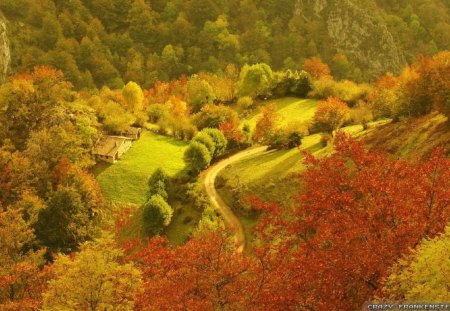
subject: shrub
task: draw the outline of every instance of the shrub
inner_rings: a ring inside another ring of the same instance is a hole
[[[358,101],[363,100],[367,100],[368,96],[372,91],[372,87],[366,84],[357,84],[351,81],[335,81],[331,79],[326,78],[322,78],[314,82],[312,91],[309,92],[309,96],[319,99],[325,99],[329,97],[334,97],[346,103],[351,107],[355,105]]]
[[[245,96],[240,98],[239,98],[237,102],[237,106],[242,109],[244,110],[248,109],[252,107],[254,103],[253,99],[249,96]]]
[[[220,124],[234,120],[238,120],[238,116],[236,111],[229,107],[222,105],[207,104],[203,107],[200,112],[194,115],[193,122],[199,130],[206,128],[219,128]]]
[[[206,128],[202,130],[202,133],[204,133],[208,135],[212,140],[214,144],[215,150],[213,156],[214,158],[224,154],[226,150],[228,143],[227,139],[221,131],[217,129],[211,128]]]
[[[203,132],[199,132],[193,139],[192,142],[197,142],[204,145],[208,150],[208,151],[212,158],[214,157],[215,149],[215,145],[213,140],[212,139],[209,135],[202,131]]]
[[[147,234],[151,236],[159,234],[162,230],[164,226],[168,226],[170,224],[173,214],[173,210],[169,204],[159,195],[154,195],[143,205],[143,221],[144,229]]]
[[[149,197],[152,197],[154,195],[158,195],[167,200],[168,198],[167,190],[168,186],[168,177],[165,171],[161,168],[157,168],[153,174],[150,177],[148,181],[149,191]]]
[[[333,97],[329,97],[326,101],[323,101],[318,104],[316,112],[314,116],[314,122],[313,126],[315,130],[331,133],[341,127],[347,117],[349,113],[349,109],[347,105],[338,99]]]
[[[197,173],[204,169],[208,167],[210,163],[212,158],[210,153],[206,147],[202,144],[196,141],[192,141],[189,146],[186,150],[184,155],[184,159],[188,166],[192,169]]]
[[[288,70],[284,72],[277,72],[274,76],[274,87],[272,91],[273,95],[277,97],[287,96],[288,95],[302,97],[306,97],[308,93],[312,90],[312,80],[310,75],[304,71],[293,71]]]
[[[370,108],[366,103],[362,102],[359,102],[350,112],[350,117],[351,123],[356,124],[362,124],[360,125],[366,126],[368,122],[374,121],[373,120],[373,116],[372,112]]]
[[[252,65],[251,66],[245,65],[242,69],[240,74],[240,78],[238,84],[238,94],[242,96],[263,97],[269,96],[272,94],[270,92],[272,88],[273,78],[273,73],[269,65],[262,63],[258,64]]]

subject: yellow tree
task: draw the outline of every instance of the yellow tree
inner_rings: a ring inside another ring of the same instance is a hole
[[[124,99],[125,104],[125,108],[132,113],[137,117],[137,122],[142,125],[146,120],[146,115],[144,112],[144,96],[143,92],[141,88],[137,83],[133,82],[129,82],[124,88],[122,92]]]
[[[96,242],[88,242],[83,245],[80,252],[73,256],[58,255],[53,265],[53,272],[55,276],[48,284],[49,288],[44,294],[43,310],[50,311],[88,310],[92,311],[99,310],[133,310],[135,297],[139,292],[142,283],[140,271],[131,264],[122,263],[123,252],[116,247],[112,239],[107,238]]]
[[[42,274],[39,268],[43,263],[43,250],[35,251],[30,247],[35,238],[33,233],[22,217],[21,210],[7,209],[3,212],[0,206],[0,306],[0,310],[28,310],[40,306],[41,296],[40,294],[45,282]]]
[[[450,225],[444,234],[430,240],[424,239],[415,251],[401,260],[392,268],[390,276],[386,279],[382,290],[384,298],[396,301],[417,301],[438,302],[450,300],[450,261],[449,257],[450,251]]]

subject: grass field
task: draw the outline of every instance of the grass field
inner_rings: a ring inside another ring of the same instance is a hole
[[[128,203],[132,203],[140,206],[146,201],[148,188],[147,181],[156,168],[161,167],[171,176],[186,174],[186,168],[183,159],[183,155],[188,143],[167,137],[154,134],[151,132],[145,132],[142,136],[140,140],[134,142],[131,149],[126,153],[122,159],[114,164],[100,163],[95,167],[94,172],[100,184],[103,194],[107,200]],[[174,210],[174,214],[171,224],[166,228],[164,232],[172,244],[180,245],[184,242],[198,222],[202,214],[190,206],[177,201],[174,199],[169,201]],[[134,226],[125,234],[129,237],[142,235],[142,230],[140,221],[141,209],[137,209],[136,213],[133,217]],[[168,189],[171,192],[175,189]],[[185,221],[190,218],[189,222]]]
[[[277,111],[281,117],[281,123],[286,124],[295,121],[304,122],[310,120],[313,116],[315,112],[318,101],[313,99],[302,99],[291,97],[284,98],[266,101],[269,102],[275,102],[277,106]],[[251,128],[255,128],[254,127],[260,114],[258,109],[248,117],[243,122],[249,124]]]
[[[185,164],[183,160],[183,153],[187,147],[187,143],[171,138],[154,134],[150,132],[145,132],[142,136],[140,140],[134,142],[130,150],[124,155],[122,159],[114,164],[100,163],[94,168],[94,173],[98,180],[105,198],[109,200],[136,204],[140,205],[145,203],[147,190],[147,180],[157,167],[162,167],[171,176],[185,173]]]

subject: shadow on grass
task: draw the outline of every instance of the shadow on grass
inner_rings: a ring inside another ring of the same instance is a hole
[[[113,164],[102,161],[101,161],[96,164],[96,165],[92,167],[91,172],[96,178],[98,176],[106,170],[113,165]]]

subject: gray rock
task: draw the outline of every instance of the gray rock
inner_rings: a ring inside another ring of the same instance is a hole
[[[9,43],[7,35],[7,27],[6,20],[0,12],[0,83],[4,82],[5,78],[6,79],[9,67],[10,59],[10,54]]]
[[[319,21],[327,30],[327,35],[330,43],[337,52],[345,55],[363,70],[371,77],[376,77],[390,71],[398,74],[407,63],[402,50],[396,44],[392,35],[389,31],[386,25],[380,24],[379,20],[356,0],[298,0],[297,5],[297,11],[302,12],[302,16],[310,21]]]

